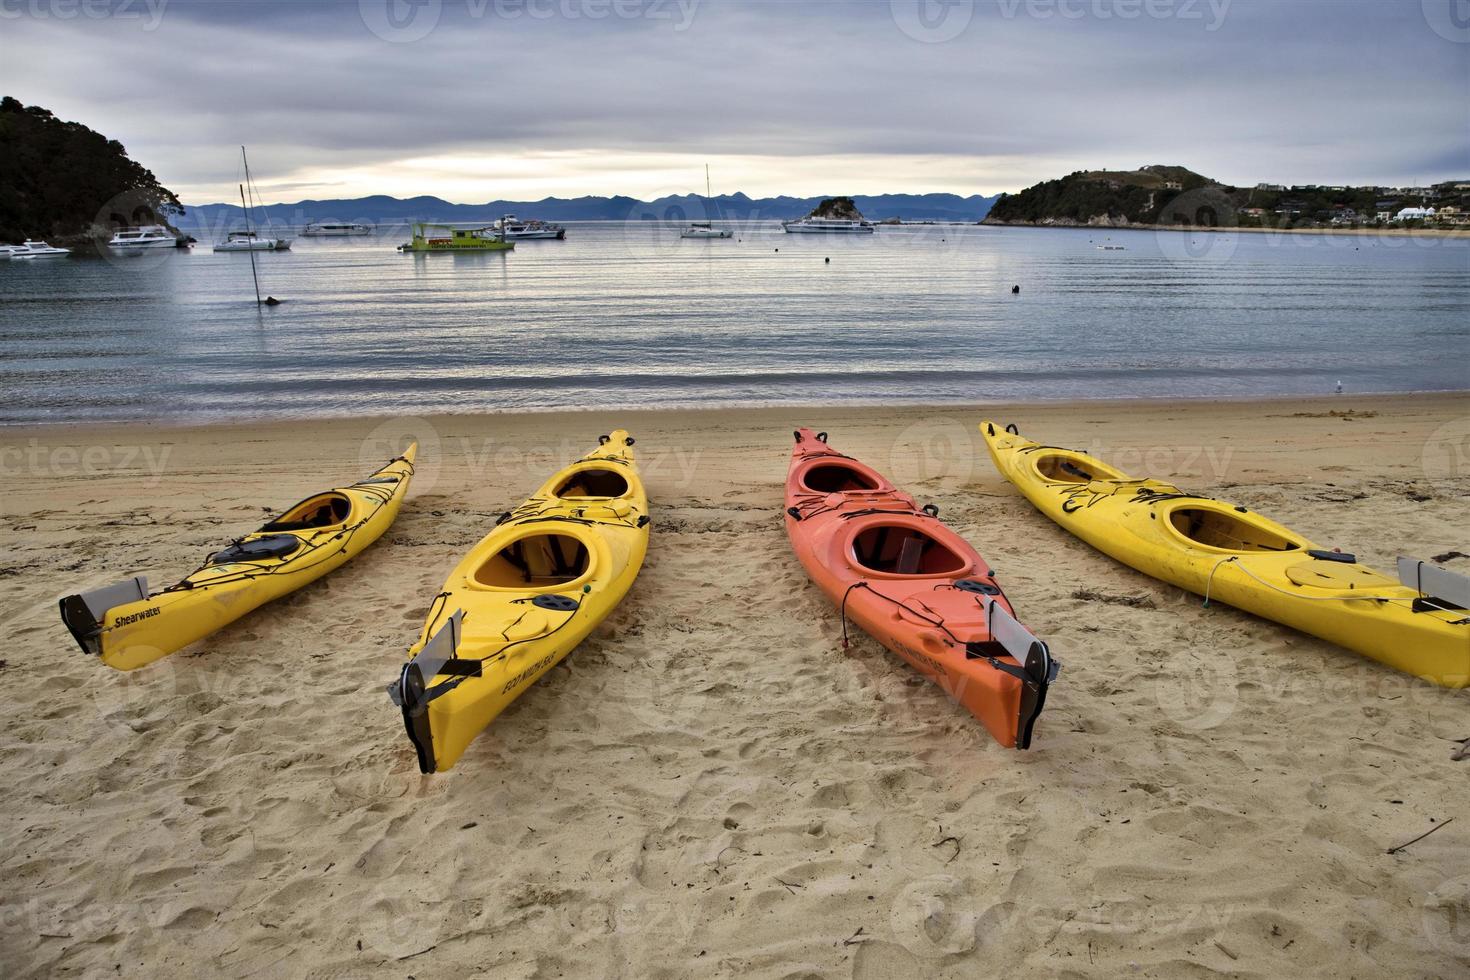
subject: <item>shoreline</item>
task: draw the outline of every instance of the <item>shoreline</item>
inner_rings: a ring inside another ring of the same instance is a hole
[[[0,422],[0,446],[18,436],[52,434],[64,429],[84,433],[146,429],[174,432],[305,425],[374,424],[400,418],[453,422],[481,419],[522,419],[530,422],[597,415],[664,417],[674,415],[706,416],[755,413],[821,413],[851,417],[872,412],[925,413],[985,412],[1001,409],[1055,411],[1060,409],[1189,407],[1337,403],[1373,401],[1390,403],[1406,400],[1434,401],[1464,399],[1470,407],[1469,389],[1294,395],[1251,395],[1193,398],[1174,396],[1112,398],[1086,398],[944,402],[824,402],[748,405],[718,404],[609,408],[589,407],[468,412],[463,411],[283,416],[254,416],[201,420],[139,419],[30,422]]]
[[[1196,233],[1234,233],[1304,235],[1353,236],[1363,237],[1376,236],[1396,238],[1428,238],[1454,240],[1465,239],[1470,241],[1470,228],[1279,228],[1267,227],[1170,225],[1126,223],[1118,225],[1102,223],[1070,222],[1027,222],[991,221],[987,218],[979,222],[980,226],[993,228],[1052,229],[1081,229],[1099,231],[1162,231]]]

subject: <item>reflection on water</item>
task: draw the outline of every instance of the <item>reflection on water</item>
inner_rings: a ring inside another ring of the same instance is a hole
[[[256,254],[262,292],[287,300],[276,309],[256,309],[247,254],[214,254],[207,244],[128,257],[36,263],[0,262],[0,422],[550,409],[589,406],[865,402],[1329,393],[1340,379],[1349,392],[1470,388],[1470,242],[1423,239],[927,226],[883,229],[869,237],[786,236],[772,225],[738,227],[735,241],[682,240],[676,226],[633,222],[573,224],[566,241],[523,242],[511,253],[415,255],[393,251],[405,229],[386,229],[372,238],[298,239],[290,252]]]

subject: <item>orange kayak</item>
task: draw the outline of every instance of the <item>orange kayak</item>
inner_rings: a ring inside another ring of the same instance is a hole
[[[970,711],[1002,746],[1029,749],[1034,725],[1059,667],[1046,645],[1020,623],[989,566],[967,542],[938,520],[935,506],[917,507],[915,501],[870,467],[827,446],[826,434],[798,429],[786,484],[786,525],[793,549],[810,576],[842,612],[845,646],[847,622],[852,621],[943,689],[953,699]]]

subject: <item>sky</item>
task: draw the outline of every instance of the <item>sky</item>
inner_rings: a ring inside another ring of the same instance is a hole
[[[704,165],[711,167],[714,192],[757,196],[944,192],[991,195],[1078,170],[1176,163],[1227,183],[1416,184],[1470,176],[1470,0],[569,0],[0,0],[0,91],[116,138],[187,204],[227,201],[234,197],[242,142],[264,201],[432,194],[459,203],[620,194],[644,198],[703,191]]]

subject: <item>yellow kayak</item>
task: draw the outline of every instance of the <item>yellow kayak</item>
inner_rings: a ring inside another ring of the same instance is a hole
[[[264,604],[304,586],[343,565],[378,539],[395,520],[411,480],[417,444],[359,483],[313,494],[255,532],[245,535],[209,557],[203,566],[176,584],[150,596],[142,575],[119,584],[60,599],[61,618],[85,652],[99,656],[103,663],[121,670],[132,670],[166,656],[214,632]]]
[[[620,429],[602,438],[600,448],[555,474],[529,500],[501,517],[495,529],[463,558],[432,603],[419,640],[409,650],[410,659],[387,691],[400,710],[423,773],[445,772],[451,769],[472,740],[527,688],[569,654],[622,601],[641,569],[649,538],[646,494],[635,464],[632,438]]]
[[[1190,493],[1162,481],[1133,478],[1083,453],[1039,444],[987,421],[980,426],[996,468],[1041,512],[1089,544],[1128,566],[1187,590],[1295,628],[1444,687],[1463,688],[1470,683],[1470,579],[1426,562],[1400,558],[1397,580],[1359,564],[1354,556],[1325,548],[1283,526],[1239,506]]]

